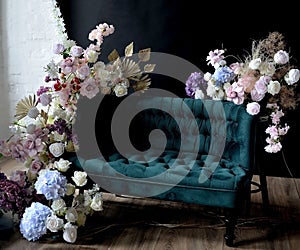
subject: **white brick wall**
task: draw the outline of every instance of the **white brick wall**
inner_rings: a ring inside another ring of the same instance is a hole
[[[56,24],[52,14],[53,5],[51,0],[32,0],[28,1],[20,0],[0,0],[0,43],[1,47],[0,56],[0,139],[6,138],[9,134],[8,125],[13,120],[13,116],[15,112],[15,105],[19,100],[27,95],[35,92],[44,82],[45,73],[43,68],[52,59],[52,44],[58,41],[56,30]]]

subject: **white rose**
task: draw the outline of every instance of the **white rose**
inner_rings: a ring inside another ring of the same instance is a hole
[[[102,198],[102,197],[100,193],[96,193],[92,200],[92,201],[91,205],[90,205],[93,210],[97,211],[101,211],[103,210],[102,203],[103,205]]]
[[[297,69],[291,69],[284,77],[284,78],[288,85],[292,85],[298,81],[300,77],[300,71]]]
[[[68,196],[72,195],[75,191],[75,186],[73,184],[69,183],[67,183],[66,188],[66,195]]]
[[[267,87],[268,89],[268,93],[272,94],[273,95],[278,94],[280,92],[281,86],[279,82],[277,81],[273,81],[271,80],[268,85]]]
[[[59,161],[55,161],[53,165],[54,165],[55,168],[62,172],[66,172],[69,168],[71,164],[71,162],[62,158],[60,158]]]
[[[262,61],[261,58],[258,58],[251,60],[249,64],[249,67],[254,70],[260,69],[259,68],[260,66]]]
[[[275,63],[280,64],[284,64],[288,63],[289,59],[289,55],[286,51],[280,50],[279,51],[275,53],[274,58]]]
[[[72,222],[73,223],[77,221],[78,217],[78,216],[77,212],[75,208],[72,207],[70,208],[66,211],[65,219],[69,222]]]
[[[48,229],[52,232],[56,232],[63,227],[64,223],[63,219],[58,218],[55,214],[51,214],[53,215],[47,217],[46,221],[46,225],[47,229]]]
[[[122,85],[116,85],[114,89],[114,91],[117,97],[120,97],[125,95],[129,92],[127,92],[127,87]]]
[[[64,151],[64,144],[59,142],[55,143],[53,143],[49,146],[49,150],[51,154],[55,157],[58,157],[62,155]]]
[[[66,242],[73,243],[76,241],[77,237],[77,226],[73,225],[69,222],[67,222],[64,227],[63,234],[63,238]]]
[[[75,171],[74,173],[74,177],[73,175],[72,179],[78,187],[79,186],[84,186],[87,182],[87,173],[82,171]]]
[[[65,201],[61,198],[59,199],[53,200],[51,207],[53,211],[57,212],[60,211],[64,211],[66,209],[66,205]]]

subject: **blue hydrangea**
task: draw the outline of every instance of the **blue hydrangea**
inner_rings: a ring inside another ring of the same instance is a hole
[[[215,79],[215,85],[219,87],[223,86],[226,82],[229,82],[233,80],[235,76],[234,72],[233,71],[230,67],[226,66],[224,66],[216,69],[212,77]]]
[[[51,210],[49,207],[42,204],[38,202],[33,202],[30,207],[27,207],[20,222],[20,231],[23,236],[29,241],[34,241],[38,240],[41,236],[47,233],[46,220],[47,217],[51,214]]]
[[[55,199],[59,199],[59,198],[64,196],[66,192],[67,178],[58,171],[56,170],[44,170],[46,171],[42,171],[40,175],[39,175],[35,184],[35,188],[37,192],[37,194],[43,194],[47,200]]]
[[[193,98],[195,95],[196,90],[199,89],[206,91],[207,85],[207,81],[204,80],[204,77],[202,72],[193,72],[195,73],[191,73],[186,82],[186,86],[185,89],[187,95]]]

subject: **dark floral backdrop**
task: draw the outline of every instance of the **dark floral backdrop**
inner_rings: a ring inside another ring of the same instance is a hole
[[[297,9],[293,7],[293,3],[288,1],[277,5],[274,1],[264,2],[264,8],[259,1],[243,2],[236,4],[225,1],[220,2],[209,1],[204,4],[202,1],[184,0],[157,0],[153,1],[145,0],[58,0],[64,17],[69,37],[84,47],[88,44],[87,35],[90,29],[100,22],[107,22],[113,24],[116,28],[114,36],[108,37],[103,47],[102,56],[108,55],[114,47],[121,52],[125,45],[133,41],[137,50],[148,47],[153,51],[168,53],[179,56],[195,64],[203,71],[207,71],[206,57],[209,51],[218,48],[226,48],[228,54],[241,55],[251,50],[252,41],[263,38],[273,31],[278,31],[284,35],[294,61],[299,69],[300,63],[300,38],[297,31],[298,17]],[[300,124],[300,112],[299,108],[288,113],[291,129],[285,138],[283,151],[285,158],[283,158],[282,152],[274,154],[269,154],[262,151],[263,157],[262,163],[267,175],[282,176],[291,176],[285,165],[286,161],[294,177],[300,177],[300,170],[297,163],[298,147],[296,147],[300,134],[297,130]],[[173,79],[162,76],[152,75],[152,86],[169,90],[180,96],[186,96],[183,84]]]

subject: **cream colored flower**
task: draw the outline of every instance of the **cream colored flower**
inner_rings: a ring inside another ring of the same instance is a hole
[[[65,224],[63,232],[63,238],[66,242],[73,243],[76,241],[77,237],[77,229],[78,227],[74,225],[69,222]]]
[[[79,186],[84,186],[87,182],[87,173],[82,171],[75,171],[74,173],[74,177],[73,175],[72,179],[78,187]]]
[[[102,203],[103,205],[102,198],[102,197],[100,193],[96,193],[92,200],[91,205],[90,204],[91,208],[95,211],[101,211],[103,210]]]
[[[66,204],[64,200],[61,198],[59,199],[53,200],[51,207],[53,211],[57,212],[61,211],[59,212],[64,212],[66,208]]]
[[[59,161],[55,161],[53,165],[54,165],[55,168],[62,172],[66,172],[70,167],[71,164],[73,164],[69,161],[62,158],[60,158]]]
[[[272,94],[273,95],[277,94],[279,93],[281,89],[281,85],[280,85],[279,81],[273,81],[271,80],[268,85],[267,87],[268,91],[268,93]]]
[[[64,223],[63,219],[61,219],[54,214],[51,214],[53,215],[47,217],[46,221],[46,225],[47,229],[48,229],[52,232],[58,232],[58,230],[59,230],[63,227]]]

